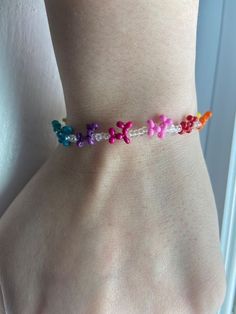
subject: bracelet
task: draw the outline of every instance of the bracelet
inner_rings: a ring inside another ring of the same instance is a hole
[[[212,117],[212,111],[208,111],[202,115],[198,112],[196,116],[188,115],[177,125],[173,124],[173,120],[164,115],[159,115],[159,123],[158,123],[151,119],[146,121],[147,125],[137,129],[132,129],[133,125],[132,121],[125,122],[119,121],[115,125],[122,130],[118,133],[113,127],[109,128],[107,133],[103,131],[99,133],[95,132],[99,127],[97,123],[86,124],[88,134],[84,135],[80,132],[76,132],[72,126],[66,125],[66,118],[62,119],[64,126],[57,120],[53,120],[51,123],[54,131],[58,139],[58,142],[67,147],[75,143],[80,148],[86,145],[93,145],[97,142],[109,140],[108,141],[111,145],[117,140],[123,140],[127,144],[131,143],[131,138],[146,135],[149,137],[155,136],[160,139],[162,139],[168,134],[181,134],[190,133],[194,129],[200,131],[205,125],[208,120]]]

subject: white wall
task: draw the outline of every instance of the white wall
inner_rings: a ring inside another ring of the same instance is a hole
[[[50,121],[55,118],[60,118],[65,115],[64,101],[47,22],[46,13],[43,1],[26,0],[22,1],[12,0],[0,0],[0,115],[1,119],[0,154],[0,216],[30,178],[47,158],[48,154],[55,147],[56,143],[50,127]]]

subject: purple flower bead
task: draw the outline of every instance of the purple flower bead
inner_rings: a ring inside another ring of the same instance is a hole
[[[94,131],[99,127],[97,123],[90,123],[92,124],[87,124],[87,133],[86,138],[87,142],[89,145],[93,145],[95,144],[95,140],[93,136],[94,135]]]
[[[81,132],[79,132],[75,135],[77,136],[77,141],[76,145],[80,148],[84,146],[85,144],[84,138]]]

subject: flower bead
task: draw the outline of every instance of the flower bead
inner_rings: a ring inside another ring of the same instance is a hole
[[[164,138],[165,135],[168,127],[170,125],[173,123],[172,119],[167,118],[165,115],[160,115],[159,118],[161,122],[159,125],[152,120],[151,119],[147,120],[148,128],[148,134],[149,136],[153,136],[155,133],[160,139]]]
[[[111,127],[111,129],[110,127],[108,131],[110,135],[109,139],[109,143],[112,144],[115,142],[115,137],[116,139],[115,133],[115,129]]]
[[[99,127],[97,123],[86,124],[87,130],[86,136],[80,132],[74,133],[73,127],[66,124],[66,119],[62,119],[64,122],[64,126],[57,120],[51,121],[52,126],[53,130],[56,134],[59,143],[63,144],[65,146],[69,146],[74,143],[79,147],[83,147],[87,144],[90,145],[94,145],[96,141],[99,141],[103,139],[107,140],[108,138],[110,144],[112,144],[117,140],[123,140],[127,145],[131,142],[129,135],[129,130],[133,125],[132,121],[125,122],[121,121],[117,121],[116,126],[121,130],[118,132],[112,127],[108,129],[109,134],[103,133],[95,133],[96,129]],[[151,119],[147,120],[147,127],[145,126],[137,130],[134,130],[134,133],[130,134],[134,136],[142,135],[146,133],[150,137],[154,135],[158,138],[163,139],[167,132],[174,133],[178,132],[178,134],[190,133],[194,128],[200,130],[202,129],[207,122],[212,116],[212,111],[208,111],[203,115],[198,112],[196,116],[188,115],[182,120],[178,126],[173,125],[173,120],[164,115],[163,114],[159,116],[159,122],[155,122]]]
[[[63,134],[67,135],[71,135],[73,132],[74,131],[72,127],[70,126],[66,126],[68,125],[64,126],[63,126],[61,130]]]
[[[161,139],[163,139],[165,137],[168,126],[171,126],[169,125],[173,124],[173,120],[164,115],[160,115],[159,118],[161,121],[160,125],[159,125],[161,129],[158,133],[157,136]]]
[[[150,120],[147,120],[148,128],[148,133],[147,133],[149,137],[151,137],[155,134],[157,134],[161,131],[161,127],[156,124],[158,123],[155,123],[152,119],[148,119]]]
[[[181,131],[177,133],[181,134],[188,133],[189,133],[193,130],[194,126],[194,121],[195,123],[198,119],[198,117],[196,116],[189,115],[184,119],[186,120],[181,121],[180,126],[181,124]]]
[[[128,131],[132,126],[133,125],[132,121],[128,121],[127,123],[121,122],[123,121],[118,121],[116,124],[117,127],[121,128],[122,132],[123,133],[116,133],[114,128],[113,127],[109,128],[108,132],[109,132],[110,137],[109,138],[109,143],[112,144],[114,143],[116,139],[119,140],[123,139],[127,145],[128,144],[130,143],[130,139],[128,137]]]
[[[53,129],[55,133],[56,131],[57,139],[58,137],[58,142],[63,144],[65,146],[70,146],[71,144],[70,139],[69,141],[70,136],[74,131],[72,127],[70,126],[64,126],[62,127],[60,123],[60,122],[56,121],[58,120],[53,120],[52,123]]]
[[[53,129],[54,132],[60,131],[61,127],[61,123],[59,121],[55,120],[54,120],[51,122]]]
[[[199,120],[201,123],[201,127],[198,129],[202,129],[210,118],[211,118],[213,113],[210,111],[207,112],[199,118]]]
[[[76,143],[77,147],[81,148],[85,146],[86,142],[86,137],[85,139],[81,132],[77,132],[76,135],[77,141]]]
[[[90,123],[92,124],[87,124],[87,134],[86,139],[88,144],[91,145],[95,144],[94,134],[95,130],[99,127],[97,123]]]

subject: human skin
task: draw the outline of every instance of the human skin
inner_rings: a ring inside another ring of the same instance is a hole
[[[170,136],[162,140],[155,138],[135,138],[129,146],[123,142],[113,144],[103,143],[82,148],[59,146],[11,204],[0,221],[0,280],[6,314],[164,314],[215,314],[223,302],[226,283],[222,256],[220,250],[219,230],[215,200],[200,143],[198,130],[189,134]],[[104,131],[118,120],[131,121],[141,125],[154,115],[164,113],[177,122],[187,114],[195,114],[197,109],[194,74],[197,13],[198,1],[169,0],[85,1],[46,0],[46,6],[52,38],[66,101],[68,123],[82,128],[85,123],[99,122]]]

